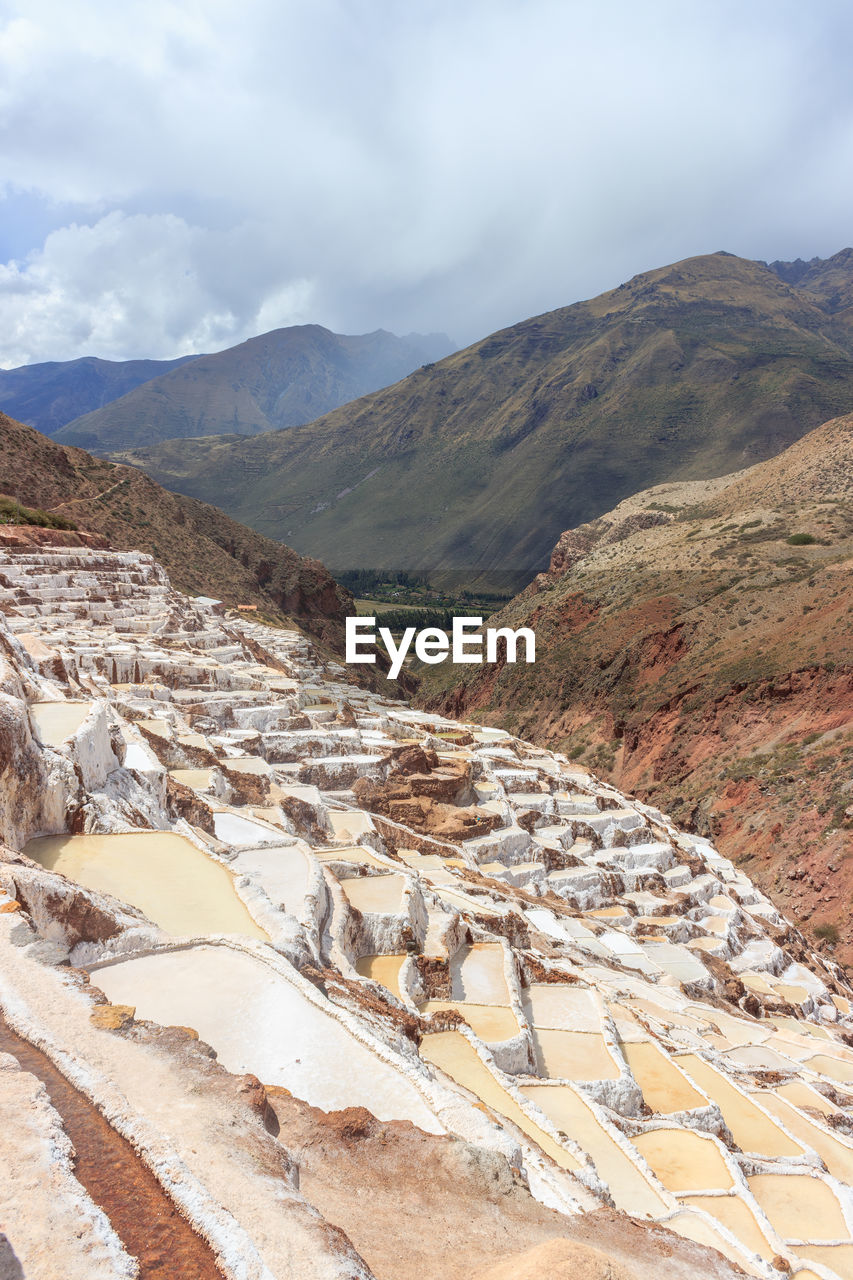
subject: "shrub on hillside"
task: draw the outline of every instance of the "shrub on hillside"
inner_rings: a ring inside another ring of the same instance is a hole
[[[817,540],[814,535],[804,532],[790,534],[785,541],[790,545],[799,546],[814,544]]]
[[[65,517],[40,509],[35,509],[24,506],[14,499],[4,496],[0,496],[0,524],[27,525],[68,530],[76,530],[78,526]]]

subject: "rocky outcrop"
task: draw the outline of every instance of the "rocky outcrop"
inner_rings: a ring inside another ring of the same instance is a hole
[[[209,804],[204,801],[192,788],[185,786],[169,775],[166,785],[166,797],[169,816],[175,822],[183,820],[211,835],[215,834],[213,814]]]
[[[406,746],[392,752],[390,769],[383,782],[364,777],[353,782],[353,792],[359,804],[370,811],[442,840],[453,841],[486,834],[501,823],[501,817],[465,803],[473,798],[470,765],[440,762],[434,750],[415,746]]]
[[[598,545],[606,546],[625,541],[637,532],[670,523],[674,517],[671,513],[657,510],[627,511],[616,518],[604,517],[565,532],[561,535],[552,552],[548,571],[551,576],[561,576],[567,573]]]

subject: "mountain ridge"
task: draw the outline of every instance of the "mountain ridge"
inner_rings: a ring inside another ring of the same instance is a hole
[[[321,558],[337,569],[390,565],[410,569],[541,569],[562,528],[596,517],[639,488],[671,479],[696,479],[732,471],[778,452],[809,430],[853,405],[853,312],[830,308],[825,296],[830,276],[837,274],[833,297],[848,277],[853,290],[853,255],[844,250],[813,273],[816,292],[791,286],[766,265],[719,252],[640,274],[604,295],[512,325],[388,387],[300,427],[244,439],[169,441],[121,454],[167,486],[204,499],[213,495],[234,516]]]
[[[60,442],[105,452],[162,439],[231,433],[246,435],[300,424],[344,403],[393,382],[450,350],[452,343],[443,335],[408,334],[404,339],[382,329],[360,335],[340,335],[316,323],[275,329],[215,353],[201,356],[140,385],[102,407],[81,415],[56,432]]]
[[[47,435],[53,435],[69,422],[82,414],[111,401],[142,384],[198,357],[193,354],[169,360],[142,360],[112,361],[90,356],[68,361],[41,362],[0,371],[0,407],[13,419],[24,422]]]

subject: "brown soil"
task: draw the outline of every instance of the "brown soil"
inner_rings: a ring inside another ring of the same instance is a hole
[[[127,1252],[139,1260],[140,1280],[221,1280],[222,1275],[207,1244],[198,1236],[127,1141],[117,1134],[91,1103],[73,1087],[42,1052],[13,1032],[0,1014],[0,1051],[13,1055],[22,1067],[43,1082],[75,1150],[74,1172],[94,1202],[104,1210]]]
[[[714,1252],[697,1247],[660,1228],[650,1228],[609,1209],[568,1218],[540,1204],[503,1158],[454,1138],[429,1136],[407,1122],[380,1122],[361,1107],[327,1114],[278,1089],[266,1090],[281,1127],[280,1138],[299,1165],[300,1190],[325,1218],[342,1230],[379,1280],[466,1280],[504,1277],[500,1268],[511,1261],[519,1265],[511,1274],[521,1280],[563,1276],[557,1261],[568,1256],[567,1245],[574,1241],[576,1265],[573,1276],[613,1280],[733,1280],[742,1274]],[[612,1271],[600,1270],[602,1253]]]
[[[450,842],[486,834],[501,823],[500,815],[486,814],[468,802],[474,797],[471,788],[471,766],[467,761],[457,762],[440,761],[436,753],[416,745],[392,750],[393,767],[383,783],[362,777],[355,782],[353,791],[359,806],[412,829]]]

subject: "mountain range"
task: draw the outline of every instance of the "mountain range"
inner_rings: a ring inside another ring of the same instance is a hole
[[[716,480],[666,483],[636,494],[600,517],[561,534],[546,571],[488,624],[535,629],[536,665],[422,668],[421,703],[460,717],[481,719],[567,752],[571,759],[678,816],[746,870],[805,931],[837,930],[840,959],[853,962],[853,787],[853,421],[853,414],[822,425],[772,459]]]
[[[142,384],[169,372],[195,357],[191,355],[171,360],[141,360],[112,361],[91,357],[33,364],[0,371],[0,409],[11,417],[34,427],[45,434],[52,435],[69,422],[118,398]]]
[[[232,516],[337,568],[389,566],[424,569],[541,569],[562,529],[596,518],[633,492],[656,483],[722,475],[778,453],[813,427],[853,406],[853,249],[826,260],[770,266],[724,253],[708,254],[642,274],[597,298],[526,320],[300,427],[255,436],[163,441],[122,454],[168,487],[222,505]],[[168,375],[171,382],[197,377],[199,362]],[[151,394],[156,383],[131,395]],[[103,412],[119,413],[120,401]]]
[[[383,330],[356,336],[339,335],[315,324],[276,329],[221,352],[185,361],[109,399],[91,404],[55,433],[60,441],[104,453],[176,437],[210,436],[225,433],[248,435],[305,423],[351,400],[395,382],[422,365],[446,355],[453,347],[446,336],[412,334],[402,338]]]

